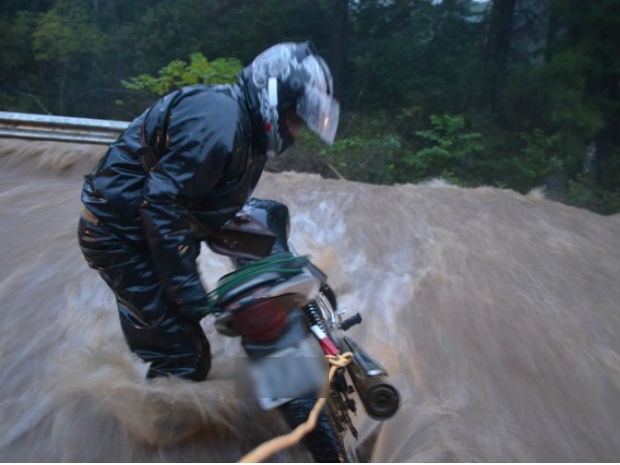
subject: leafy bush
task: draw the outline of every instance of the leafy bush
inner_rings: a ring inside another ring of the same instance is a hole
[[[591,179],[581,174],[576,180],[569,180],[566,195],[565,203],[578,207],[595,211],[599,213],[607,215],[620,212],[620,191],[604,189],[592,182]]]
[[[209,84],[221,84],[234,82],[238,73],[242,70],[241,62],[235,58],[220,58],[210,61],[201,52],[191,53],[189,63],[179,60],[174,60],[158,71],[158,76],[142,74],[120,82],[125,89],[134,92],[129,96],[131,101],[117,100],[118,105],[129,107],[135,112],[141,111],[147,106],[151,104],[154,98],[161,96],[181,87],[200,83]]]
[[[241,71],[242,66],[239,60],[234,58],[219,58],[210,62],[202,53],[191,53],[189,63],[179,60],[174,60],[160,70],[157,77],[147,74],[142,74],[125,81],[121,81],[122,86],[128,90],[141,91],[147,91],[161,96],[181,87],[200,83],[211,84],[231,83],[235,81],[236,75]]]
[[[404,163],[416,169],[415,178],[441,177],[455,181],[464,177],[464,166],[470,158],[474,157],[484,149],[481,139],[481,134],[477,132],[466,132],[464,115],[454,115],[445,114],[430,116],[431,129],[418,131],[414,134],[422,140],[425,147],[408,156],[403,159]]]
[[[400,156],[401,142],[399,137],[392,134],[378,137],[364,137],[354,136],[336,141],[332,146],[321,149],[321,153],[347,178],[366,182],[384,184],[389,184],[399,181],[395,173],[396,162]]]
[[[555,154],[560,136],[559,134],[548,135],[540,129],[536,129],[529,133],[521,133],[520,138],[525,145],[512,160],[514,169],[513,176],[515,187],[529,190],[531,188],[544,182],[547,177],[554,175],[562,175],[564,171],[564,166],[562,160],[558,157]]]

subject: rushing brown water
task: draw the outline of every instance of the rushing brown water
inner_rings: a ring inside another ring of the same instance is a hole
[[[361,313],[365,322],[350,333],[387,367],[404,400],[396,417],[381,425],[360,413],[356,419],[363,440],[370,438],[374,462],[437,461],[617,461],[620,457],[620,216],[606,217],[540,199],[492,188],[464,189],[447,186],[374,186],[293,173],[265,174],[255,195],[287,202],[292,213],[292,238],[300,253],[307,253],[328,274],[342,306]],[[5,461],[234,461],[262,441],[287,430],[276,414],[261,412],[252,399],[234,398],[233,359],[240,354],[238,341],[215,334],[210,319],[202,320],[214,353],[214,367],[205,383],[161,379],[151,382],[144,381],[145,366],[125,349],[111,292],[82,259],[75,235],[82,176],[103,152],[102,148],[64,144],[0,140],[0,316],[0,460]],[[226,259],[205,250],[199,262],[208,287],[229,268]],[[309,455],[300,447],[273,456],[273,461],[309,461]]]

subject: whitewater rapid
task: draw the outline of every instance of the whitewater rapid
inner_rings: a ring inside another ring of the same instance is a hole
[[[286,202],[292,215],[291,234],[298,252],[306,254],[327,273],[343,307],[362,314],[364,322],[349,332],[388,368],[403,398],[401,409],[393,419],[380,425],[360,412],[355,420],[364,446],[372,451],[372,461],[391,462],[428,461],[618,461],[620,450],[620,216],[605,217],[535,197],[491,188],[466,189],[443,185],[376,186],[289,172],[264,174],[255,196]],[[167,379],[144,381],[145,365],[128,352],[122,337],[111,292],[82,259],[76,236],[81,180],[105,150],[100,147],[0,139],[0,460],[5,461],[176,461],[235,461],[259,443],[287,430],[277,414],[262,412],[252,399],[234,398],[234,359],[241,354],[238,341],[215,334],[209,317],[202,322],[213,348],[214,366],[204,383]],[[199,265],[207,287],[212,287],[219,276],[230,270],[227,260],[203,248]],[[310,461],[310,457],[300,446],[271,457],[273,461]]]

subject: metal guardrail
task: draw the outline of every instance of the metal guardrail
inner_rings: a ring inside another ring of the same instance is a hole
[[[17,138],[95,144],[102,144],[107,145],[115,141],[122,131],[128,126],[129,122],[121,121],[80,118],[7,112],[0,111],[0,137],[9,138]]]

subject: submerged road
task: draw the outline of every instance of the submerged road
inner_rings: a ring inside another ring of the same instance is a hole
[[[327,273],[342,306],[361,313],[365,322],[350,333],[387,367],[404,400],[395,418],[381,425],[360,413],[355,420],[375,462],[435,461],[618,461],[620,452],[620,216],[606,217],[549,201],[493,188],[464,189],[450,186],[375,186],[297,173],[265,174],[255,195],[286,202],[292,214],[292,238],[299,252],[307,254]],[[82,177],[105,150],[100,147],[0,139],[0,418],[0,458],[4,461],[235,461],[260,442],[287,430],[277,414],[261,412],[253,400],[234,398],[234,358],[240,354],[238,341],[216,335],[209,318],[202,320],[214,353],[214,367],[205,383],[176,380],[144,381],[145,366],[126,349],[115,313],[113,297],[99,277],[83,263],[75,235]],[[207,287],[229,269],[227,261],[204,248],[199,264]],[[273,461],[310,461],[301,447],[272,456]]]

